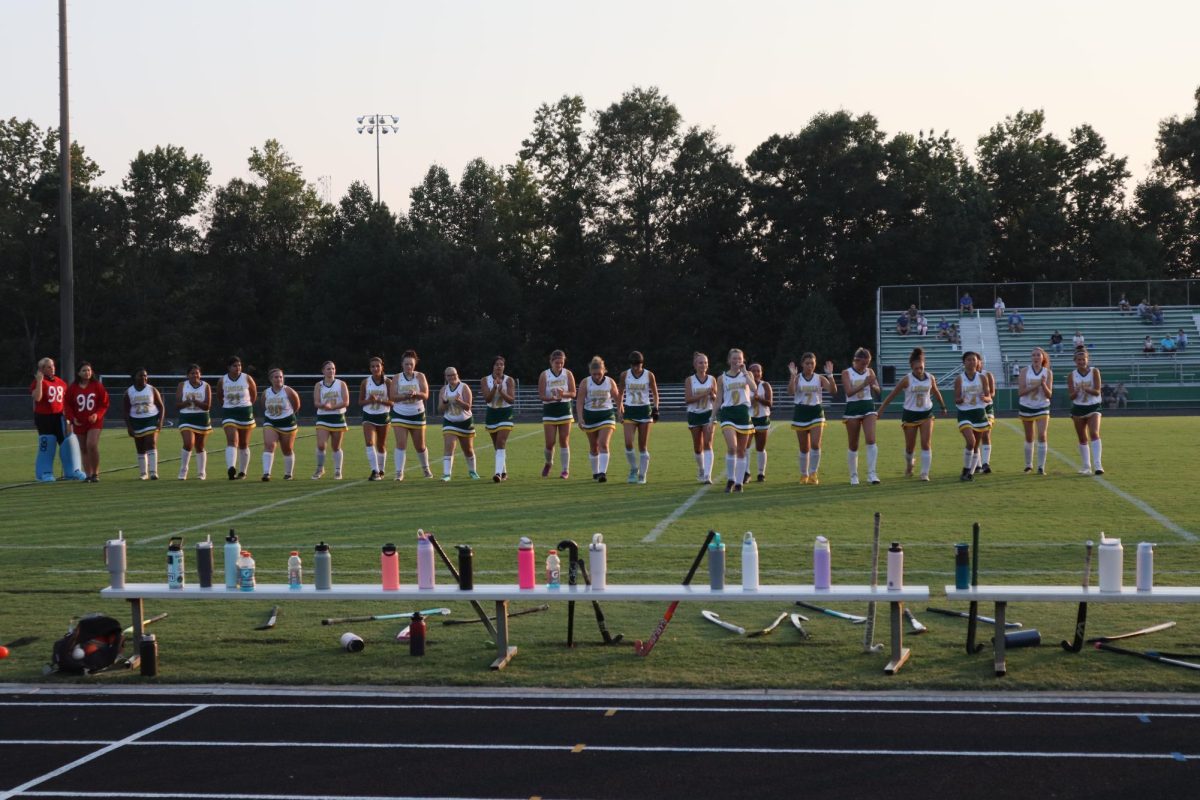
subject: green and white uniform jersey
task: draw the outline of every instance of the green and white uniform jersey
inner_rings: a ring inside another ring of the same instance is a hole
[[[495,391],[485,413],[485,427],[489,432],[504,429],[512,429],[514,425],[514,416],[512,404],[502,398],[499,391]],[[498,384],[493,375],[489,375],[484,378],[484,382],[489,391],[496,390]],[[503,376],[499,385],[503,389],[508,389],[511,378],[506,375]]]
[[[426,425],[425,401],[419,399],[413,400],[400,399],[394,402],[391,408],[391,424],[412,430],[423,430]],[[411,376],[405,376],[403,372],[396,374],[392,382],[392,393],[394,397],[403,398],[410,393],[417,393],[421,391],[420,373],[415,371]]]
[[[824,409],[822,404],[823,394],[823,386],[820,375],[814,372],[811,378],[805,378],[803,373],[796,375],[792,428],[798,430],[808,430],[825,425]]]
[[[1020,386],[1025,389],[1035,385],[1039,385],[1039,391],[1020,397],[1019,402],[1019,417],[1028,419],[1046,416],[1050,416],[1050,399],[1040,387],[1045,377],[1052,386],[1053,380],[1052,374],[1046,375],[1050,371],[1046,367],[1036,370],[1031,366],[1022,367],[1020,378]]]
[[[345,430],[348,426],[345,414],[347,408],[343,403],[343,399],[349,397],[348,388],[342,379],[335,378],[330,384],[326,384],[323,378],[318,384],[319,406],[316,415],[316,427],[331,430]],[[328,402],[334,406],[329,410],[322,407]]]
[[[452,389],[448,384],[445,390],[445,397],[447,404],[447,408],[443,418],[442,428],[443,432],[452,434],[462,438],[474,437],[472,409],[467,405],[464,395],[466,384],[461,381]]]
[[[177,428],[182,431],[188,430],[198,433],[207,433],[213,431],[209,411],[196,410],[181,410],[178,415]],[[178,399],[178,403],[181,409],[188,404],[194,402],[202,405],[208,403],[210,396],[210,387],[203,380],[198,386],[194,386],[188,381],[184,381],[182,393]]]
[[[605,427],[616,428],[616,411],[612,395],[615,384],[612,378],[605,376],[597,383],[590,374],[576,390],[585,391],[583,418],[579,426],[586,431],[597,430]]]
[[[766,399],[766,393],[767,389],[765,380],[758,384],[754,393],[751,399],[751,422],[755,431],[769,431],[770,427],[770,408],[761,402]]]
[[[968,427],[981,431],[990,430],[991,424],[986,413],[986,405],[983,400],[984,392],[984,385],[982,373],[977,373],[969,379],[965,372],[960,375],[961,393],[963,397],[963,403],[957,407],[957,424],[960,429]]]
[[[557,425],[569,424],[574,420],[569,399],[561,399],[547,402],[543,402],[543,423]],[[551,368],[543,371],[544,378],[545,396],[552,397],[569,392],[569,377],[565,369],[556,374]]]
[[[383,427],[388,424],[388,413],[390,409],[390,403],[388,397],[388,384],[386,378],[376,382],[374,376],[368,376],[365,383],[366,391],[366,397],[361,409],[363,424],[369,424]]]
[[[1077,368],[1071,372],[1074,392],[1072,399],[1071,417],[1076,418],[1082,418],[1101,415],[1101,395],[1094,387],[1094,368],[1089,366],[1086,372],[1080,373]]]
[[[932,376],[926,372],[924,379],[919,380],[911,372],[907,377],[907,384],[905,388],[902,415],[902,427],[918,427],[924,420],[933,418],[932,384]]]
[[[141,391],[131,386],[125,391],[129,402],[131,426],[135,437],[140,437],[148,435],[157,431],[160,411],[158,405],[155,400],[153,388],[148,383]]]
[[[264,427],[273,429],[282,433],[297,431],[298,427],[295,408],[292,403],[286,386],[277,391],[272,387],[268,387],[264,392]]]
[[[248,375],[241,373],[236,380],[230,379],[227,373],[221,377],[222,396],[222,426],[247,430],[255,427]]]
[[[750,379],[743,371],[732,376],[727,372],[722,375],[722,395],[718,418],[722,428],[730,427],[740,432],[748,433],[753,431],[750,415],[751,392],[749,384]]]
[[[624,422],[628,424],[640,424],[652,422],[651,414],[650,371],[643,369],[640,376],[635,376],[633,370],[626,370],[624,378],[623,415]]]
[[[877,415],[870,385],[870,370],[860,373],[851,366],[847,370],[849,377],[846,387],[862,385],[853,394],[847,394],[843,420],[855,420]]]
[[[687,378],[692,395],[699,398],[687,404],[687,420],[689,428],[704,427],[712,422],[712,399],[710,393],[715,383],[714,375],[708,374],[702,382],[694,374]]]
[[[989,420],[994,423],[995,419],[994,406],[993,401],[989,401],[985,406],[985,413]],[[994,377],[991,373],[986,371],[981,371],[981,374],[988,383],[989,386],[995,386]]]

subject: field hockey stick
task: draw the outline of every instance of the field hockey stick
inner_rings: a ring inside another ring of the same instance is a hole
[[[1094,646],[1098,649],[1121,654],[1139,657],[1148,660],[1194,670],[1200,670],[1200,663],[1195,663],[1173,658],[1155,651],[1136,651],[1097,641]]]
[[[747,634],[747,638],[751,638],[765,636],[769,634],[775,630],[781,622],[789,616],[787,612],[781,612],[772,623],[763,629]]]
[[[605,645],[617,644],[623,640],[623,634],[618,633],[614,636],[610,634],[607,628],[605,616],[598,601],[592,600],[592,604],[596,618],[597,623]],[[584,560],[581,558],[577,560],[577,567],[584,580],[586,586],[591,586],[591,581]]]
[[[874,643],[874,635],[877,603],[873,600],[869,601],[864,631],[863,654],[883,652],[883,643]],[[874,592],[878,587],[880,522],[882,517],[877,511],[874,516],[872,554],[871,559],[871,588]]]
[[[1082,649],[1086,627],[1087,607],[1087,601],[1082,601],[1078,604],[1077,617],[1073,642],[1064,640],[1060,642],[1061,647],[1068,652],[1077,653]],[[1082,581],[1082,589],[1087,590],[1089,585],[1092,556],[1094,542],[1088,539],[1085,543],[1086,552],[1085,559],[1085,568]]]
[[[11,650],[20,647],[25,646],[34,642],[38,641],[39,637],[35,636],[24,636],[4,644],[4,647]]]
[[[802,621],[807,621],[807,618],[800,614],[796,613],[789,614],[789,618],[791,623],[798,631],[804,639],[810,639],[810,635],[802,625]]]
[[[978,601],[971,600],[967,617],[968,623],[965,648],[968,655],[973,655],[981,652],[984,646],[982,643],[976,643],[976,638],[978,614]],[[978,569],[979,535],[980,528],[979,523],[975,522],[972,529],[972,564],[971,585],[972,589],[978,585]]]
[[[679,603],[677,599],[670,604],[662,619],[646,641],[637,640],[634,644],[635,654],[644,657],[650,653],[672,618]],[[717,533],[713,530],[709,530],[699,552],[695,558],[683,582],[684,587],[689,585],[701,563],[706,553],[708,546],[712,541]]]
[[[415,612],[404,612],[400,613],[322,619],[321,625],[329,625],[356,622],[379,621],[398,619],[410,619]],[[444,616],[452,613],[449,608],[443,607],[419,610],[421,614],[426,617],[434,615]]]
[[[143,629],[153,623],[166,618],[169,614],[165,612],[143,620],[142,625]],[[122,630],[122,635],[127,637],[133,634],[133,626],[131,625]],[[10,649],[13,645],[9,644]]]
[[[1111,636],[1092,637],[1086,640],[1088,644],[1104,643],[1132,638],[1157,632],[1171,628],[1177,624],[1173,621],[1163,623],[1151,626],[1128,633]]]
[[[966,619],[970,619],[969,613],[961,611],[931,607],[927,607],[926,611],[944,616],[954,617]],[[986,624],[995,625],[995,618],[977,614],[975,618],[979,622]],[[1005,621],[1005,629],[1012,629],[1023,628],[1023,623],[1011,621]]]
[[[544,604],[538,606],[509,613],[506,615],[509,618],[542,612],[549,609],[549,605]],[[476,624],[484,621],[477,619],[458,619],[454,620],[446,620],[441,623],[444,625],[455,625]],[[497,618],[488,616],[487,620],[489,623]],[[421,611],[422,615],[427,615],[431,612]],[[402,616],[412,616],[410,614]]]
[[[255,628],[255,630],[266,630],[271,629],[275,626],[280,608],[276,604],[272,609],[265,623]]]
[[[433,532],[426,531],[427,538],[455,581],[461,588],[461,576],[436,538]],[[496,638],[496,631],[483,607],[476,600],[471,600],[470,605],[487,629],[493,640]]]
[[[928,627],[923,624],[919,621],[908,607],[904,607],[904,614],[910,624],[912,635],[919,635],[928,631]]]
[[[704,619],[736,634],[744,636],[746,632],[744,628],[723,620],[714,612],[707,610],[702,610],[701,614]]]
[[[555,549],[560,551],[566,549],[568,553],[568,586],[573,587],[577,585],[578,565],[578,545],[574,540],[566,539],[559,542]],[[575,601],[568,601],[567,642],[567,647],[574,647],[573,635],[575,608]]]
[[[867,618],[863,616],[846,613],[826,608],[802,601],[796,601],[796,605],[802,607],[835,617],[849,621],[853,624],[862,624],[866,622]]]

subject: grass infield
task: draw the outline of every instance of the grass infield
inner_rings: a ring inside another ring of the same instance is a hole
[[[1084,540],[1104,532],[1124,539],[1127,585],[1133,582],[1136,542],[1156,541],[1156,583],[1195,586],[1200,575],[1200,512],[1189,443],[1200,441],[1198,419],[1113,417],[1104,421],[1104,481],[1076,475],[1078,454],[1069,419],[1052,420],[1048,476],[1023,475],[1022,438],[1017,420],[1000,420],[994,435],[993,474],[960,485],[961,440],[949,419],[935,424],[933,482],[904,479],[900,425],[892,418],[879,425],[881,486],[848,486],[842,425],[828,425],[819,487],[798,485],[795,436],[781,423],[772,433],[767,481],[728,496],[717,485],[699,495],[688,433],[679,422],[655,426],[648,485],[630,485],[618,431],[607,485],[590,481],[585,436],[572,433],[572,479],[539,478],[543,455],[540,426],[518,425],[509,443],[509,482],[492,484],[492,450],[485,434],[478,437],[480,481],[469,481],[459,455],[450,484],[420,479],[411,453],[405,482],[386,481],[369,483],[360,431],[347,435],[346,480],[312,481],[314,442],[311,429],[301,429],[295,481],[284,482],[278,456],[272,483],[261,483],[258,431],[247,481],[225,479],[222,434],[211,437],[209,480],[177,482],[179,438],[170,428],[160,438],[160,481],[137,481],[133,445],[119,428],[104,432],[100,484],[31,485],[35,440],[32,431],[0,432],[0,644],[31,635],[39,638],[0,662],[0,681],[35,681],[72,616],[98,610],[127,621],[127,604],[99,599],[107,580],[101,546],[120,529],[129,541],[129,581],[164,581],[166,537],[182,529],[192,582],[195,542],[209,534],[218,543],[233,526],[257,559],[260,582],[284,582],[288,551],[301,550],[308,582],[317,540],[332,544],[335,582],[375,582],[380,544],[394,540],[401,548],[402,582],[413,582],[416,528],[434,530],[445,547],[469,542],[476,552],[477,582],[515,582],[517,538],[531,535],[541,558],[563,537],[585,543],[596,530],[606,534],[611,584],[680,582],[708,527],[720,531],[728,543],[729,582],[739,582],[741,534],[752,529],[759,540],[762,582],[810,583],[812,538],[824,533],[832,542],[835,583],[867,583],[873,512],[882,512],[882,546],[895,538],[905,546],[907,583],[931,585],[934,606],[949,607],[940,587],[953,581],[953,544],[969,540],[972,521],[981,522],[980,582],[1074,584],[1081,578]],[[273,603],[146,602],[146,614],[171,614],[152,629],[160,640],[160,682],[227,682],[591,687],[595,686],[739,688],[1199,690],[1200,674],[1086,649],[1072,656],[1057,646],[1074,631],[1074,604],[1011,604],[1008,616],[1042,632],[1043,647],[1011,651],[1007,678],[993,678],[989,651],[970,657],[963,652],[966,623],[913,609],[930,632],[909,639],[914,656],[898,676],[882,675],[887,655],[862,655],[862,627],[814,613],[805,642],[786,624],[767,637],[743,639],[702,620],[699,605],[684,603],[651,656],[637,659],[628,643],[649,636],[665,609],[654,603],[604,604],[610,631],[626,635],[624,645],[603,647],[589,605],[576,606],[576,648],[565,649],[566,605],[513,620],[513,638],[521,652],[504,672],[486,670],[493,653],[480,626],[430,624],[428,656],[418,660],[392,641],[403,620],[325,627],[319,619],[412,610],[380,603],[284,602],[275,629],[257,632]],[[1200,653],[1200,609],[1184,606],[1092,605],[1088,635],[1117,634],[1171,619],[1176,628],[1131,642],[1137,649]],[[763,604],[714,604],[711,610],[748,629],[761,629],[785,609]],[[346,654],[337,645],[343,630],[354,630],[368,642],[362,654]],[[82,680],[142,681],[136,674],[120,673]],[[877,639],[886,639],[886,607],[879,608]],[[441,442],[434,442],[432,466],[440,477]],[[715,473],[723,477],[723,445],[718,441]],[[456,618],[472,616],[463,602],[452,607]],[[641,540],[658,527],[653,544]]]

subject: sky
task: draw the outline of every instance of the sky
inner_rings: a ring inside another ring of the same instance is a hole
[[[1074,125],[1092,124],[1139,180],[1151,167],[1159,121],[1195,112],[1193,94],[1200,84],[1200,2],[923,2],[737,2],[652,0],[593,3],[533,0],[413,2],[366,0],[77,0],[68,4],[72,135],[105,172],[99,182],[116,186],[139,150],[172,143],[209,160],[215,185],[246,175],[250,149],[276,137],[314,184],[325,176],[334,202],[355,179],[376,187],[375,139],[356,133],[356,116],[373,113],[396,114],[400,130],[381,139],[382,198],[394,209],[407,210],[409,193],[433,162],[443,165],[456,180],[469,160],[480,156],[495,166],[513,162],[539,105],[578,93],[592,111],[606,107],[634,86],[656,86],[677,105],[686,124],[713,128],[742,160],[769,135],[798,131],[818,112],[873,113],[887,133],[948,130],[969,151],[991,127],[1020,109],[1045,109],[1050,130],[1064,139]],[[0,116],[58,125],[57,0],[0,0]]]

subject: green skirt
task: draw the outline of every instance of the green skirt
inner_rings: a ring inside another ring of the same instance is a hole
[[[616,428],[616,413],[615,409],[596,410],[589,410],[585,409],[583,413],[583,419],[580,425],[581,429],[587,431],[598,430],[605,427]]]
[[[485,428],[489,431],[495,431],[503,429],[512,429],[514,426],[514,411],[512,407],[503,407],[499,408],[487,407],[485,414]]]
[[[187,430],[199,433],[208,433],[212,431],[212,427],[210,415],[207,411],[180,411],[178,416],[177,427],[180,431]]]
[[[793,411],[793,419],[791,425],[793,429],[802,431],[822,427],[825,423],[824,408],[820,405],[811,405],[796,404]]]
[[[718,413],[718,420],[722,428],[732,428],[742,433],[750,433],[755,429],[751,421],[749,406],[738,405],[721,407]]]

